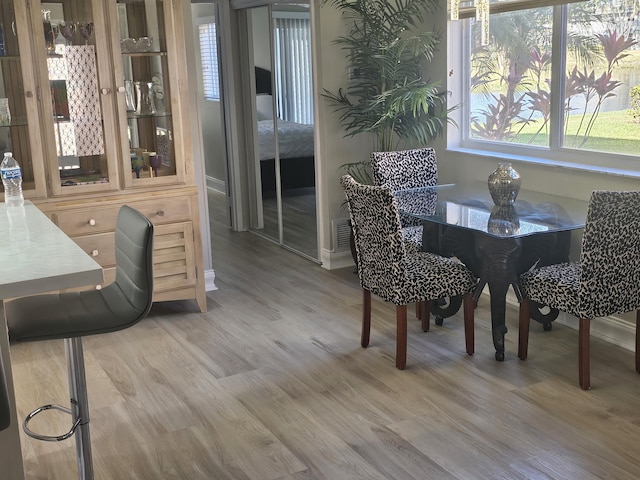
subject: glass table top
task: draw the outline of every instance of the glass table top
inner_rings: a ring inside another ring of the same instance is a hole
[[[497,207],[491,198],[486,182],[473,183],[448,184],[397,191],[395,196],[400,214],[406,215],[444,225],[449,225],[485,233],[494,237],[515,238],[546,232],[555,232],[578,229],[584,227],[587,213],[588,201],[574,199],[521,189],[514,204],[508,207]]]

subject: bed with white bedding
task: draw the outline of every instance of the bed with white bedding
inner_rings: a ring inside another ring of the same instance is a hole
[[[281,167],[281,181],[283,190],[315,186],[314,150],[314,125],[306,125],[282,120],[278,120],[278,150]],[[273,120],[258,120],[258,142],[263,191],[275,191],[275,153],[274,124]]]

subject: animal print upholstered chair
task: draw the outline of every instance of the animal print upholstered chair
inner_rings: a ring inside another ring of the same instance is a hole
[[[586,390],[590,388],[590,319],[636,311],[636,352],[635,357],[636,369],[640,374],[640,355],[638,350],[640,336],[640,191],[628,192],[594,191],[591,196],[583,235],[579,262],[567,263],[546,266],[526,272],[520,276],[520,285],[524,298],[520,305],[518,357],[523,360],[527,358],[529,330],[530,302],[535,301],[563,311],[579,318],[579,385]]]
[[[387,152],[373,152],[370,156],[370,160],[374,183],[380,186],[385,186],[395,191],[413,188],[437,185],[438,181],[436,154],[434,148],[420,148]],[[407,243],[407,247],[414,251],[420,251],[422,244],[422,225],[421,221],[411,217],[401,215],[401,220],[403,237]]]
[[[429,301],[446,296],[464,295],[464,323],[467,354],[474,353],[474,302],[471,293],[478,281],[465,266],[455,260],[424,252],[408,253],[403,240],[399,216],[392,189],[385,187],[359,184],[349,175],[344,175],[341,180],[349,208],[356,247],[358,272],[363,292],[363,312],[361,346],[368,347],[370,337],[371,313],[371,293],[396,305],[397,336],[396,341],[396,367],[403,370],[406,364],[407,338],[407,303],[420,302],[424,311],[422,330],[426,330],[424,320],[429,318]]]

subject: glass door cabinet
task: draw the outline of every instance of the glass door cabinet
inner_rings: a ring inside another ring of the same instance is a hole
[[[168,63],[174,59],[175,51],[166,31],[172,17],[165,10],[172,3],[159,0],[118,0],[115,4],[116,10],[112,12],[111,18],[117,18],[118,43],[113,48],[120,52],[121,61],[115,65],[115,71],[121,115],[126,126],[122,133],[123,155],[131,160],[131,174],[125,174],[125,185],[151,185],[160,183],[181,181],[180,173],[176,167],[175,144],[181,137],[173,120],[172,89],[175,77]]]
[[[154,301],[195,299],[202,311],[206,310],[198,189],[194,176],[189,104],[191,97],[184,86],[189,84],[187,68],[185,26],[189,0],[0,0],[0,153],[12,151],[23,169],[23,189],[26,197],[30,199],[104,268],[105,286],[115,278],[115,223],[120,206],[126,204],[143,212],[154,224]]]
[[[111,61],[108,49],[103,10],[100,2],[80,0],[64,0],[55,2],[42,2],[39,9],[33,7],[32,16],[35,34],[35,48],[43,54],[36,57],[40,59],[41,81],[49,87],[43,90],[43,119],[50,118],[52,122],[45,122],[44,134],[49,153],[48,172],[51,179],[51,194],[57,195],[114,189],[118,188],[116,163],[118,156],[114,140],[115,126],[104,119],[114,118],[114,110],[109,83]]]
[[[15,2],[11,0],[0,0],[0,154],[11,151],[22,167],[24,196],[28,198],[44,196],[46,189],[42,161],[43,155],[39,121],[37,96],[38,90],[34,81],[35,77],[32,61],[32,46],[28,28],[27,13],[24,2]]]

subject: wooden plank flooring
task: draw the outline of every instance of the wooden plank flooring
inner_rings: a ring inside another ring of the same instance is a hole
[[[122,332],[84,338],[92,419],[91,430],[96,479],[280,480],[539,479],[636,479],[640,477],[640,376],[634,372],[633,353],[592,338],[592,391],[584,392],[577,385],[577,332],[557,324],[550,333],[533,323],[527,362],[516,359],[517,311],[509,308],[506,362],[496,363],[489,329],[488,300],[482,297],[476,313],[476,355],[466,356],[461,316],[455,317],[423,334],[416,319],[409,321],[408,368],[401,372],[394,367],[395,325],[394,308],[374,298],[371,343],[367,350],[360,347],[360,287],[352,268],[331,272],[249,233],[232,233],[219,222],[212,222],[212,239],[217,291],[208,293],[208,313],[198,313],[194,302],[157,303],[146,320]],[[61,341],[14,345],[12,351],[19,416],[44,403],[67,401],[64,351]],[[76,478],[74,440],[54,445],[22,437],[27,479],[68,480]],[[64,430],[64,415],[54,415],[33,428]]]

